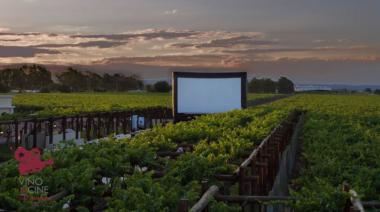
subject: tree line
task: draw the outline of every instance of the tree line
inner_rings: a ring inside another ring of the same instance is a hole
[[[4,93],[13,90],[23,91],[26,90],[36,90],[40,92],[77,92],[92,91],[96,92],[111,91],[118,91],[141,90],[145,88],[143,83],[137,75],[126,76],[122,74],[105,74],[101,75],[90,71],[81,71],[74,68],[70,67],[65,71],[59,74],[54,75],[43,66],[37,65],[25,65],[15,68],[6,68],[0,71],[0,92]],[[147,85],[148,91],[167,92],[170,90],[170,85],[161,81],[153,85]]]
[[[66,70],[58,74],[54,75],[45,67],[40,65],[25,65],[15,68],[6,68],[0,71],[0,93],[4,93],[13,90],[23,91],[26,90],[35,90],[41,92],[81,92],[90,91],[94,92],[115,91],[146,90],[152,92],[169,92],[171,88],[170,84],[165,81],[159,81],[152,85],[145,85],[137,75],[126,76],[122,74],[108,74],[108,73],[101,75],[97,73],[89,71],[83,71],[70,67]],[[264,79],[253,78],[248,84],[248,91],[255,93],[290,93],[294,92],[294,85],[292,81],[282,76],[277,82],[270,79],[262,78]]]
[[[259,79],[257,78],[253,78],[248,84],[248,91],[254,93],[280,93],[287,94],[292,93],[295,91],[293,82],[285,77],[280,77],[278,81],[274,81],[268,78]]]
[[[378,89],[372,90],[371,88],[367,88],[363,91],[370,94],[374,93],[372,94],[380,95],[380,89]]]

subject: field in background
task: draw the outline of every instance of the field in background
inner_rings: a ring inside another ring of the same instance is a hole
[[[276,96],[282,95],[283,94],[279,94],[265,93],[248,93],[247,95],[247,99],[248,101],[252,101],[261,99],[265,99],[270,98]]]
[[[107,112],[111,111],[135,109],[158,107],[171,107],[171,93],[133,93],[127,92],[123,93],[117,92],[114,93],[108,92],[106,93],[43,93],[33,94],[31,93],[15,94],[13,101],[13,103],[16,107],[16,117],[26,117],[32,113],[39,117],[69,115],[81,113],[98,112]],[[270,98],[279,94],[248,94],[247,101]],[[9,119],[15,116],[8,117],[6,116],[1,119]]]
[[[67,115],[80,113],[97,112],[113,111],[135,109],[157,107],[170,107],[171,103],[170,95],[165,93],[47,93],[45,94],[17,94],[14,98],[14,104],[16,107],[16,111],[21,112],[25,112],[35,110],[38,116],[50,116]]]

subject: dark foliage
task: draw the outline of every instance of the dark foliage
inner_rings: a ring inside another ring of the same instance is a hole
[[[97,92],[112,91],[124,91],[142,89],[143,85],[142,81],[135,75],[129,76],[125,76],[122,74],[114,74],[112,75],[106,74],[102,76],[96,73],[88,71],[81,71],[71,67],[56,76],[58,82],[54,84],[51,72],[44,67],[39,65],[25,65],[17,68],[7,68],[0,71],[0,92],[8,92],[12,89],[21,91],[26,90],[38,90],[41,92],[45,93],[57,91],[62,92],[72,92],[93,91]]]
[[[260,79],[256,78],[253,78],[248,84],[248,91],[254,93],[286,93],[284,94],[293,93],[294,91],[294,86],[293,82],[288,79],[284,77],[281,77],[277,82],[267,78]]]
[[[155,83],[154,86],[154,91],[159,92],[169,92],[171,89],[171,87],[168,82],[164,81],[159,81]]]
[[[277,84],[278,92],[281,93],[286,94],[293,93],[294,91],[294,86],[293,82],[285,77],[282,77],[278,80]]]
[[[8,87],[5,85],[1,83],[0,84],[0,93],[6,93],[10,91],[9,87]]]

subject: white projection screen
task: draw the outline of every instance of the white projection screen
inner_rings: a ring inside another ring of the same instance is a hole
[[[173,102],[174,118],[176,121],[185,120],[192,116],[196,115],[214,113],[224,112],[236,109],[241,109],[246,107],[246,72],[236,72],[228,73],[224,72],[220,73],[208,73],[186,72],[173,72]]]

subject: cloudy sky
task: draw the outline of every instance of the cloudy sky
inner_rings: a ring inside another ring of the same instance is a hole
[[[44,64],[50,67],[76,66],[91,70],[110,72],[136,73],[145,78],[164,78],[169,76],[171,70],[178,68],[194,69],[201,68],[216,70],[232,69],[248,71],[250,76],[277,78],[284,75],[299,83],[380,84],[380,0],[208,0],[38,0],[0,0],[0,66],[24,63],[35,63]]]

